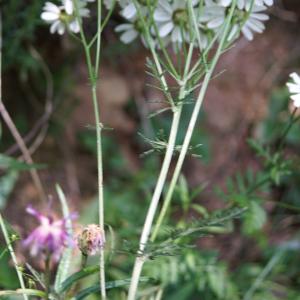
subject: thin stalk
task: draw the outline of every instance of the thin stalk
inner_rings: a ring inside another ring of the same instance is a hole
[[[225,43],[230,27],[230,22],[232,18],[234,12],[236,1],[234,1],[232,5],[228,16],[225,24],[223,34],[220,43],[212,61],[210,68],[206,74],[193,111],[188,127],[181,150],[179,156],[174,172],[173,176],[170,183],[164,203],[151,237],[151,240],[154,241],[157,236],[160,227],[166,214],[168,208],[170,204],[173,194],[175,188],[188,150],[191,139],[198,117],[208,86],[214,70],[219,59],[222,53],[223,47]]]
[[[99,225],[104,233],[104,206],[103,183],[103,168],[102,153],[102,149],[101,136],[102,126],[100,122],[100,117],[97,98],[97,93],[96,86],[93,86],[92,89],[93,101],[95,117],[96,127],[97,149],[97,154],[98,176],[98,189],[99,211]],[[101,293],[102,299],[106,299],[105,278],[105,265],[104,248],[101,248],[100,253],[100,281]]]
[[[10,131],[18,146],[22,153],[24,159],[27,164],[32,164],[34,163],[29,151],[22,137],[5,107],[2,98],[2,47],[0,50],[0,113],[3,119]],[[43,186],[37,171],[33,167],[29,172],[36,187],[38,191],[40,197],[46,204],[47,198]],[[2,44],[2,16],[0,12],[0,48]]]
[[[93,103],[96,131],[97,153],[97,161],[98,183],[98,205],[99,224],[100,228],[104,231],[104,205],[103,182],[103,169],[102,146],[102,125],[100,120],[100,116],[97,93],[97,81],[99,70],[100,59],[101,37],[101,6],[102,8],[101,0],[98,0],[97,6],[98,20],[97,41],[95,63],[96,64],[93,68],[91,54],[89,46],[83,29],[81,17],[79,16],[78,9],[78,5],[76,0],[73,1],[75,8],[76,17],[78,21],[80,29],[80,35],[83,47],[85,52],[86,60],[88,71],[89,78],[91,85],[92,99]],[[100,271],[99,273],[100,277],[100,282],[101,296],[103,300],[106,299],[105,278],[105,264],[104,249],[100,249],[100,259],[99,263]]]
[[[0,226],[8,249],[14,264],[15,269],[19,280],[20,285],[22,289],[23,290],[27,289],[26,288],[23,277],[22,273],[19,268],[18,261],[11,243],[8,232],[7,230],[3,219],[1,213],[0,214]],[[24,300],[29,300],[28,296],[25,294],[23,294],[23,296]]]
[[[143,256],[143,252],[147,244],[152,227],[154,218],[167,176],[170,166],[172,158],[176,143],[176,139],[177,135],[182,111],[183,103],[180,103],[179,106],[173,109],[173,119],[172,123],[168,142],[165,156],[160,173],[149,208],[147,214],[143,229],[140,240],[138,255],[136,259],[133,271],[132,278],[129,290],[128,300],[134,300],[136,296],[137,288],[143,265],[145,261],[145,257]],[[190,45],[184,72],[184,77],[188,73],[190,66],[194,47],[192,42]],[[183,100],[185,96],[185,90],[187,82],[183,79],[181,85],[179,96],[179,100]]]
[[[150,205],[147,214],[142,233],[140,240],[139,247],[138,255],[135,261],[131,282],[128,295],[128,300],[134,300],[136,297],[137,288],[143,265],[145,261],[145,257],[143,256],[143,252],[148,241],[149,235],[151,231],[153,221],[161,195],[166,179],[168,173],[174,150],[175,146],[177,133],[179,125],[180,115],[181,117],[182,105],[174,112],[172,124],[166,152],[165,156],[160,173]]]

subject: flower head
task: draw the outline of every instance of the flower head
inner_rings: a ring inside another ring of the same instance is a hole
[[[230,10],[228,9],[232,4],[234,0],[192,0],[193,13],[196,20],[191,23],[191,12],[188,6],[188,1],[184,0],[146,0],[137,0],[138,4],[138,10],[144,17],[155,45],[158,46],[162,44],[166,46],[170,43],[177,47],[173,49],[180,49],[182,44],[186,42],[189,43],[191,39],[197,37],[198,43],[196,43],[201,49],[205,49],[209,43],[215,36],[220,34]],[[249,40],[252,40],[255,32],[262,33],[265,28],[264,21],[269,19],[268,15],[264,13],[268,6],[272,5],[274,0],[236,0],[236,5],[231,24],[231,28],[228,41],[231,41],[239,36],[240,32]],[[127,24],[118,26],[116,31],[121,32],[121,40],[126,43],[129,43],[139,36],[143,38],[144,32],[141,28],[136,26],[140,16],[137,12],[136,4],[128,0],[119,0],[121,11],[121,15],[127,19],[131,24]],[[195,30],[198,30],[198,35],[193,34]],[[199,28],[193,28],[196,22]],[[105,0],[109,2],[114,0]]]
[[[51,216],[47,216],[42,214],[30,206],[26,208],[26,212],[35,217],[40,223],[23,242],[23,246],[30,248],[30,253],[32,256],[36,256],[40,254],[50,254],[54,260],[58,260],[62,252],[63,248],[67,245],[71,243],[71,238],[68,234],[66,228],[66,218],[62,219],[54,220]]]
[[[159,35],[161,38],[165,38],[169,37],[173,43],[181,43],[187,41],[189,37],[189,18],[187,4],[185,1],[175,0],[171,3],[165,0],[161,0],[158,2],[158,6],[154,13],[154,20],[157,24]],[[193,4],[195,4],[199,1],[192,1]]]
[[[104,247],[105,241],[105,236],[104,232],[100,227],[99,225],[94,224],[90,224],[82,230],[82,231],[78,236],[77,240],[78,246],[80,250],[83,254],[87,256],[94,255]]]
[[[295,108],[299,108],[300,106],[300,76],[296,73],[295,72],[290,74],[290,78],[292,79],[292,82],[288,82],[287,85],[288,88],[290,93],[291,93],[291,96],[290,96],[294,103]]]
[[[75,13],[75,8],[72,0],[62,0],[62,5],[58,6],[50,2],[46,2],[43,8],[43,11],[41,15],[41,18],[48,23],[51,24],[50,29],[51,34],[56,32],[61,35],[63,35],[66,29],[70,30],[71,32],[78,33],[80,30],[79,24],[76,18]],[[77,1],[78,5],[78,12],[81,17],[89,17],[89,11],[86,7],[86,0],[80,0],[82,1]]]
[[[254,5],[251,10],[250,15],[249,13],[249,9],[251,8],[246,8],[237,12],[239,13],[235,15],[236,22],[234,26],[233,26],[230,34],[228,40],[234,39],[238,32],[240,27],[242,32],[246,39],[250,41],[253,40],[254,36],[254,32],[258,33],[262,33],[264,31],[265,27],[264,23],[263,22],[268,20],[269,18],[268,14],[263,13],[267,8],[263,6]],[[247,18],[245,22],[245,17],[249,14],[248,18]]]

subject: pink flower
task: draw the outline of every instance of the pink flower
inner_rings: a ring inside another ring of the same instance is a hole
[[[40,223],[23,242],[23,246],[30,248],[30,253],[32,256],[36,256],[40,254],[50,254],[53,259],[57,261],[62,253],[64,247],[72,242],[71,237],[68,235],[66,227],[66,218],[62,219],[55,220],[49,216],[45,216],[30,206],[26,208],[26,212],[34,216]],[[72,219],[75,216],[71,216]]]

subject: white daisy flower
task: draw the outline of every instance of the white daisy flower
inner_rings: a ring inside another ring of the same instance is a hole
[[[47,23],[51,24],[50,31],[52,34],[56,32],[61,35],[65,32],[66,28],[75,33],[78,33],[80,29],[78,22],[76,19],[74,10],[73,1],[71,0],[62,0],[62,5],[58,6],[50,2],[46,2],[43,8],[43,13],[42,11],[41,18]],[[87,2],[82,1],[78,1],[79,13],[81,17],[89,17],[89,10],[85,7]]]
[[[292,80],[292,82],[289,82],[286,84],[291,94],[290,98],[292,99],[294,103],[293,103],[296,108],[299,108],[300,106],[300,77],[297,73],[293,72],[295,73],[291,73],[290,76]]]
[[[154,20],[157,24],[159,36],[162,38],[166,38],[170,37],[170,40],[174,43],[181,43],[188,40],[189,36],[188,30],[189,22],[188,9],[186,5],[186,1],[178,0],[174,0],[173,3],[170,3],[166,0],[160,0],[156,9],[154,13]],[[198,1],[193,1],[194,6]]]
[[[266,13],[261,13],[267,9],[265,6],[258,6],[254,5],[252,9],[250,14],[246,22],[244,22],[244,18],[246,17],[249,12],[246,10],[240,11],[233,17],[237,20],[235,20],[235,24],[232,29],[230,34],[229,35],[228,40],[231,40],[237,37],[238,36],[236,36],[239,31],[241,24],[242,26],[241,30],[246,39],[250,40],[249,41],[253,40],[254,35],[253,32],[260,33],[264,32],[265,26],[263,22],[264,21],[268,21],[269,17]]]

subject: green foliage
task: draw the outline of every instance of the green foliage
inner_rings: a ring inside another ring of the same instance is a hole
[[[264,170],[269,176],[271,180],[274,184],[279,185],[284,177],[290,175],[292,171],[291,172],[292,166],[292,161],[283,156],[281,149],[272,153],[270,147],[265,147],[257,141],[250,139],[249,142],[250,146],[254,149],[258,157],[261,157],[263,160]]]
[[[247,234],[253,234],[255,233],[263,227],[266,222],[267,218],[267,215],[264,209],[258,202],[252,201],[249,204],[248,209],[245,214],[244,218],[243,227],[243,231]]]
[[[3,28],[3,55],[5,58],[3,61],[3,67],[4,69],[14,65],[22,69],[32,68],[36,63],[32,56],[28,52],[28,44],[34,42],[34,33],[37,27],[41,22],[39,17],[40,15],[41,9],[44,3],[38,0],[31,1],[29,6],[27,2],[16,0],[12,0],[3,2],[1,9],[4,17]]]

